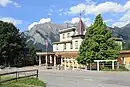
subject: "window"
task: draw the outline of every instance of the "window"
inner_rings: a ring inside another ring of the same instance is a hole
[[[58,43],[56,46],[56,50],[58,50]]]
[[[66,49],[66,44],[64,44],[64,49]]]
[[[70,49],[74,48],[73,47],[72,41],[70,44]]]
[[[65,34],[63,34],[63,40],[65,38]]]
[[[70,33],[67,33],[67,38],[71,37],[70,36]]]
[[[75,49],[78,49],[78,41],[75,41]]]

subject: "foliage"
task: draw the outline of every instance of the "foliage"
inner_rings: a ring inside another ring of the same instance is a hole
[[[38,87],[36,86],[41,87],[45,87],[45,86],[44,82],[38,79],[34,78],[24,78],[20,79],[16,80],[18,81],[15,80],[2,84],[0,87]],[[10,78],[10,77],[9,76],[9,78]]]
[[[119,68],[120,69],[116,69],[112,70],[112,68],[108,67],[103,67],[105,66],[101,67],[102,72],[103,71],[130,71],[127,69],[126,68],[124,65],[120,65]]]
[[[98,14],[96,18],[94,24],[89,27],[85,35],[85,39],[83,40],[79,50],[79,55],[77,59],[78,63],[83,64],[89,63],[93,63],[95,61],[93,60],[98,60],[113,59],[117,58],[119,54],[120,50],[120,46],[116,43],[115,42],[114,38],[112,38],[112,34],[111,30],[108,29],[106,25],[103,21],[102,16],[101,18],[101,14]]]
[[[128,71],[130,70],[126,69],[125,65],[120,65],[118,70],[122,71],[120,70],[124,71]]]
[[[109,71],[112,70],[108,67],[103,67],[102,65],[101,70],[104,71]]]
[[[20,35],[19,30],[11,23],[0,21],[0,60],[2,65],[3,61],[5,65],[6,63],[6,66],[10,66],[14,64],[15,62],[16,64],[16,62],[20,56],[20,55],[23,51],[24,45],[25,47],[25,42]]]
[[[130,50],[130,40],[128,40],[128,45],[127,47],[125,43],[123,43],[123,50]]]
[[[28,50],[28,55],[24,56],[26,57],[26,65],[34,65],[35,64],[36,56],[36,48],[33,46],[28,47],[29,51]]]

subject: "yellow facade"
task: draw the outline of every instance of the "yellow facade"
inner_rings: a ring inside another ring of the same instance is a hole
[[[119,61],[123,63],[124,64],[129,65],[130,63],[130,51],[128,50],[125,50],[121,51],[119,58],[121,59]]]
[[[126,65],[130,64],[130,57],[126,57],[125,59],[125,63]]]

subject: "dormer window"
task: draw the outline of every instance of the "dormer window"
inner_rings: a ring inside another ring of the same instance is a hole
[[[70,33],[67,33],[67,38],[71,37],[70,36]]]

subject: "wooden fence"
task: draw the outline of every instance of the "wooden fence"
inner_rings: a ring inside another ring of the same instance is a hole
[[[0,84],[6,82],[14,80],[18,81],[16,80],[18,79],[27,77],[36,76],[37,79],[38,77],[38,70],[36,69],[34,70],[30,70],[22,71],[18,71],[6,73],[0,74]],[[16,78],[11,78],[6,80],[2,80],[2,76],[7,76],[8,75],[16,75],[14,77]],[[21,73],[25,72],[23,73],[30,72],[35,72],[36,70],[36,73],[34,74],[22,76],[19,76],[20,74]]]

